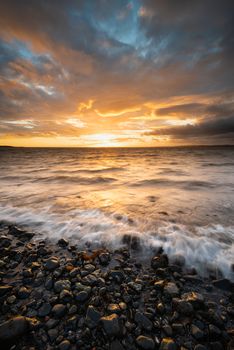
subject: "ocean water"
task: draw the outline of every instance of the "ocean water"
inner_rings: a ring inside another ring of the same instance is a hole
[[[113,248],[121,246],[123,235],[128,234],[139,237],[143,249],[142,256],[148,256],[153,248],[161,246],[172,259],[177,255],[184,255],[187,266],[197,268],[202,274],[211,269],[219,269],[225,277],[233,278],[234,246],[234,147],[185,147],[183,148],[147,148],[125,149],[112,148],[94,149],[54,149],[0,148],[0,219],[20,225],[55,240],[62,236],[80,244],[89,243],[94,246],[105,245]]]

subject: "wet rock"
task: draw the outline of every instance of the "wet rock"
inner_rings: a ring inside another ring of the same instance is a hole
[[[12,295],[7,298],[7,303],[9,304],[13,304],[17,299],[15,295]]]
[[[78,293],[75,297],[76,301],[80,303],[85,302],[89,297],[89,293],[86,292],[86,291],[82,291]]]
[[[0,297],[1,297],[7,294],[12,290],[13,286],[7,285],[3,285],[5,286],[0,286]]]
[[[56,269],[56,268],[60,266],[60,263],[57,257],[52,257],[48,259],[45,262],[44,266],[46,270],[52,271]]]
[[[198,327],[194,324],[192,324],[191,329],[191,333],[193,337],[197,340],[200,340],[204,338],[204,332]]]
[[[111,315],[103,317],[100,320],[105,331],[107,335],[112,336],[116,336],[120,335],[121,330],[119,322],[119,317],[115,314],[111,314]]]
[[[88,327],[92,328],[96,327],[100,320],[101,316],[100,312],[91,305],[89,305],[86,314],[85,323],[86,323]]]
[[[118,340],[115,340],[111,342],[110,346],[110,350],[124,350],[123,346],[122,345]]]
[[[137,337],[136,342],[138,346],[142,349],[147,350],[151,350],[155,349],[155,344],[152,338],[147,336],[146,336],[141,335]]]
[[[121,309],[119,305],[117,304],[109,304],[107,308],[108,313],[114,313],[119,314],[121,313]]]
[[[45,325],[47,330],[48,329],[54,328],[59,324],[59,320],[57,319],[49,319],[46,323]]]
[[[2,247],[6,247],[6,248],[10,246],[12,241],[11,239],[6,236],[1,236],[0,239],[0,246]]]
[[[29,297],[31,291],[29,290],[25,287],[21,287],[18,292],[18,296],[20,299],[24,299],[28,298],[28,295]]]
[[[109,274],[109,278],[110,276],[114,281],[118,283],[122,283],[123,282],[125,277],[124,278],[124,273],[120,270],[111,270]]]
[[[139,237],[127,234],[125,234],[122,239],[123,244],[126,244],[130,249],[135,250],[140,250],[141,246],[141,241]]]
[[[184,293],[182,296],[182,300],[184,300],[191,303],[195,309],[200,308],[204,306],[204,298],[202,294],[192,291],[193,292]]]
[[[26,333],[30,331],[30,327],[33,323],[33,320],[30,319],[22,316],[17,316],[5,322],[0,325],[0,340],[3,341],[15,340],[17,337],[21,336]]]
[[[104,266],[108,265],[110,261],[110,254],[108,253],[102,253],[98,256],[99,262],[100,264]]]
[[[219,280],[215,280],[212,282],[213,286],[214,286],[220,289],[227,291],[234,291],[234,285],[230,280],[226,279],[217,279]]]
[[[213,339],[218,339],[220,337],[221,333],[220,329],[214,325],[212,324],[211,324],[208,326],[210,338]]]
[[[159,350],[176,350],[177,348],[177,346],[173,339],[169,338],[163,338],[160,345]]]
[[[45,303],[38,309],[38,313],[37,313],[39,317],[43,317],[47,316],[50,312],[52,307],[51,306],[49,303]]]
[[[61,350],[69,350],[71,346],[71,344],[69,340],[64,340],[58,345],[58,349]]]
[[[69,242],[64,238],[62,238],[58,240],[58,245],[62,247],[64,247],[68,246]]]
[[[170,338],[173,334],[173,331],[171,326],[170,325],[166,325],[162,327],[163,331],[167,337],[168,335]]]
[[[142,284],[133,282],[130,282],[129,281],[128,286],[136,292],[139,293],[141,292],[143,287]]]
[[[68,290],[71,288],[71,282],[68,280],[59,280],[55,282],[54,287],[55,292],[60,293],[61,291],[65,289]]]
[[[28,232],[18,228],[15,226],[10,226],[9,229],[9,234],[10,234],[17,237],[22,241],[28,241],[32,239],[34,235],[34,233]]]
[[[58,334],[58,329],[54,328],[53,329],[49,329],[48,332],[49,337],[51,342],[52,342],[57,338],[59,333]]]
[[[192,304],[184,300],[179,300],[177,304],[176,309],[180,314],[188,316],[192,315],[193,311],[193,307]]]
[[[168,258],[166,254],[162,254],[162,255],[157,256],[153,258],[152,257],[151,263],[151,267],[156,270],[156,269],[160,268],[164,268],[168,267]]]
[[[54,305],[51,311],[51,312],[54,316],[59,318],[65,315],[66,311],[66,305],[61,304],[58,304]]]
[[[138,325],[140,327],[148,331],[151,331],[153,327],[153,324],[150,319],[141,312],[136,312],[135,317],[135,321]]]
[[[179,292],[179,290],[176,284],[172,282],[168,282],[166,286],[164,288],[164,292],[172,297],[177,296],[178,296]]]

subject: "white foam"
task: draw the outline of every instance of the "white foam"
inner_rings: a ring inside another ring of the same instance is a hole
[[[95,245],[104,245],[114,248],[122,246],[122,238],[124,234],[132,234],[140,238],[146,253],[152,248],[162,246],[167,254],[171,257],[175,255],[182,255],[185,259],[187,266],[196,268],[201,274],[205,274],[208,268],[218,268],[226,278],[234,279],[232,268],[234,253],[234,226],[225,227],[221,225],[198,226],[194,227],[180,224],[174,224],[164,221],[159,223],[158,228],[152,223],[151,227],[139,218],[134,224],[134,226],[130,225],[127,215],[116,219],[115,213],[107,214],[98,209],[75,209],[63,214],[53,212],[51,207],[45,207],[40,211],[22,207],[18,208],[10,206],[4,207],[3,205],[0,209],[0,220],[5,220],[20,225],[27,226],[46,237],[57,240],[58,238],[63,237],[84,243],[88,241]]]

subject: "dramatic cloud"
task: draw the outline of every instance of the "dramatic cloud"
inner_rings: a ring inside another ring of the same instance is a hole
[[[232,0],[137,0],[133,1],[83,0],[78,1],[72,0],[9,0],[0,2],[0,75],[0,144],[44,146],[154,146],[163,145],[233,143],[234,93],[234,4]]]

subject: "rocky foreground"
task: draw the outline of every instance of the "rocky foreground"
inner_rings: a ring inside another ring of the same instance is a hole
[[[106,249],[82,251],[64,239],[60,239],[57,244],[43,240],[34,242],[34,234],[1,222],[0,229],[0,311],[0,349],[44,349],[53,349],[64,350],[73,349],[96,350],[100,349],[123,350],[147,349],[174,350],[180,349],[211,350],[234,349],[233,304],[234,300],[233,285],[229,280],[212,278],[202,279],[193,271],[183,270],[183,258],[170,264],[167,257],[161,250],[154,256],[149,264],[141,265],[134,250],[140,250],[137,241],[128,236],[124,237],[125,248],[110,252]],[[137,251],[140,255],[145,252]]]

